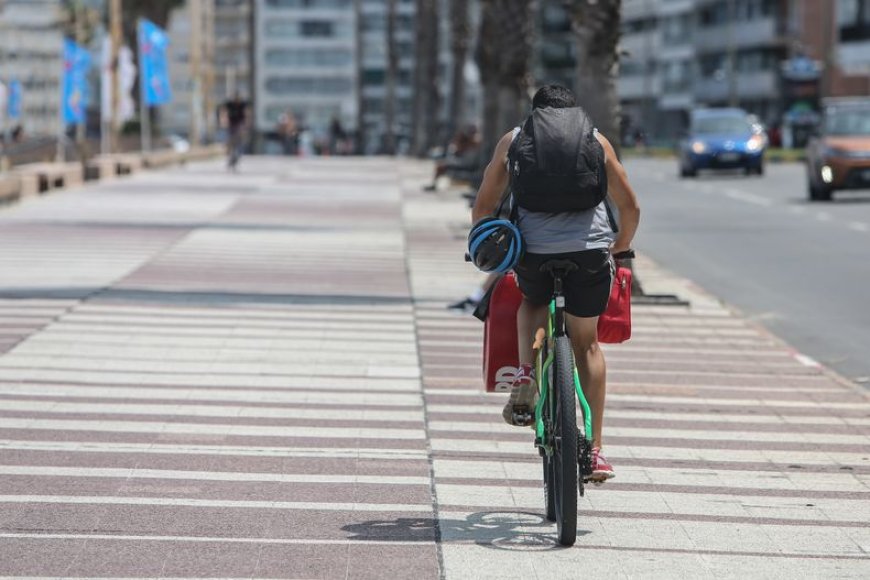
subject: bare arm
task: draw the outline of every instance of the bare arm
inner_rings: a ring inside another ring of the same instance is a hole
[[[508,186],[509,176],[506,165],[507,154],[512,141],[512,133],[508,133],[501,138],[495,149],[492,159],[485,170],[482,182],[476,197],[474,207],[472,211],[472,220],[474,224],[483,218],[494,214],[505,190]]]
[[[606,172],[608,180],[608,192],[618,211],[619,217],[619,230],[611,250],[613,254],[629,249],[638,227],[640,216],[640,208],[635,193],[628,181],[627,174],[623,166],[618,159],[612,146],[604,136],[598,133],[597,137],[606,154]]]

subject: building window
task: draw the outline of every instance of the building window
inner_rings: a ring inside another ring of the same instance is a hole
[[[333,22],[327,21],[302,21],[300,24],[300,32],[302,37],[330,37],[334,35]]]
[[[352,0],[267,0],[267,5],[272,8],[289,8],[298,9],[302,8],[319,9],[327,9],[346,8],[350,6]]]
[[[870,0],[839,0],[837,7],[838,11],[837,15],[837,19],[840,30],[840,40],[844,42],[850,42],[870,40]]]
[[[306,49],[300,48],[298,49],[271,49],[266,51],[265,56],[266,64],[279,67],[284,66],[306,67],[327,66],[346,66],[352,63],[352,55],[350,50],[344,49]]]
[[[385,71],[382,69],[367,69],[363,71],[362,79],[364,84],[371,85],[383,85],[385,82]]]
[[[570,19],[563,6],[558,5],[548,5],[543,8],[542,23],[542,28],[545,33],[571,32],[571,27]]]
[[[348,38],[352,36],[350,21],[310,20],[301,21],[283,20],[266,21],[265,28],[266,37],[278,39],[311,38]]]
[[[362,20],[362,30],[369,32],[378,32],[386,30],[387,24],[385,15],[381,14],[364,14]]]
[[[299,77],[268,77],[264,85],[267,91],[276,95],[334,95],[351,93],[353,86],[351,79],[345,78]]]

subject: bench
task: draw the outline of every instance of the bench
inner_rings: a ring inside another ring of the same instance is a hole
[[[140,155],[131,153],[120,153],[116,154],[97,155],[88,162],[88,168],[97,173],[96,178],[101,179],[112,178],[116,176],[127,175],[140,171],[143,167],[143,160]]]
[[[200,161],[212,159],[216,157],[220,157],[226,154],[226,146],[220,142],[208,145],[202,146],[192,148],[184,154],[185,161]]]
[[[20,196],[38,195],[53,189],[76,186],[82,184],[84,180],[84,172],[83,167],[79,162],[47,163],[33,163],[16,166],[12,172],[20,181]]]
[[[0,204],[10,203],[18,199],[20,195],[20,180],[18,177],[7,172],[8,173],[0,173]]]
[[[145,168],[162,168],[184,162],[184,154],[171,149],[163,149],[159,150],[146,152],[141,154],[142,161]]]

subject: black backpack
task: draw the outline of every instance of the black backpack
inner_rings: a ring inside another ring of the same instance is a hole
[[[607,179],[605,169],[604,151],[597,139],[591,121],[581,107],[569,108],[545,108],[535,109],[525,122],[510,148],[508,154],[511,188],[516,205],[530,211],[556,213],[588,210],[600,204],[607,196]]]

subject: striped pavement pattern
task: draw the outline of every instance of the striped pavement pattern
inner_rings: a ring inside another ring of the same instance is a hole
[[[346,162],[337,175],[333,164],[245,158],[242,174],[226,176],[215,163],[139,177],[41,199],[0,213],[4,276],[0,286],[0,477],[0,577],[92,577],[433,578],[439,575],[433,520],[432,480],[421,392],[414,317],[405,262],[398,170],[394,162]],[[382,527],[382,522],[409,522],[400,535]]]
[[[555,549],[553,526],[541,520],[540,466],[528,433],[500,424],[501,396],[480,392],[481,325],[443,308],[480,280],[461,258],[468,211],[454,196],[418,193],[431,168],[426,164],[380,160],[301,160],[245,158],[240,175],[226,175],[217,164],[200,164],[52,195],[0,212],[3,278],[0,282],[0,578],[576,578],[586,576],[723,578],[864,577],[870,575],[870,455],[870,401],[821,369],[800,363],[788,348],[693,288],[691,308],[643,307],[636,310],[635,340],[610,349],[607,449],[619,475],[604,487],[592,489],[582,503],[578,547]],[[643,261],[645,279],[669,288],[685,284]]]

